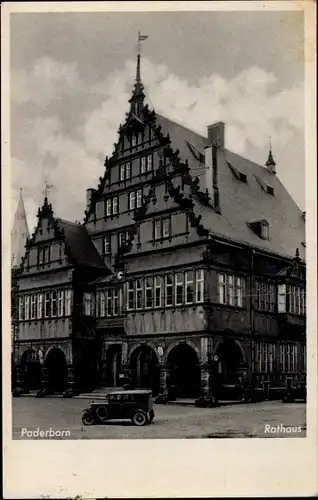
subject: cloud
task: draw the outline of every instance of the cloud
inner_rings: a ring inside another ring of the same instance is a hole
[[[29,74],[19,71],[20,81],[15,80],[18,73],[14,72],[12,98],[16,115],[20,121],[19,134],[12,132],[12,140],[15,145],[15,157],[12,162],[12,178],[13,200],[17,199],[18,187],[23,187],[31,227],[36,223],[36,206],[42,202],[45,175],[55,187],[50,194],[56,212],[62,217],[82,220],[85,207],[85,192],[87,188],[97,186],[99,176],[103,174],[103,159],[112,153],[112,145],[116,141],[118,126],[122,123],[129,108],[128,101],[134,83],[135,65],[134,61],[127,61],[122,69],[111,74],[105,81],[91,86],[80,77],[76,65],[55,61],[47,57],[38,60]],[[200,79],[194,85],[172,73],[165,65],[156,65],[146,59],[142,61],[142,73],[149,105],[158,112],[196,131],[205,135],[207,125],[221,120],[226,122],[226,144],[229,149],[249,156],[252,147],[264,154],[270,135],[276,152],[289,163],[293,156],[292,143],[300,139],[304,127],[303,110],[303,88],[302,84],[285,89],[278,89],[275,75],[259,67],[248,68],[230,80],[215,73]],[[66,115],[77,117],[76,127],[68,127],[65,120]],[[25,104],[35,104],[30,115],[25,109]],[[79,99],[87,103],[79,109]]]
[[[76,63],[66,63],[59,61],[55,61],[48,57],[44,57],[36,60],[31,73],[24,70],[13,70],[11,74],[11,98],[12,102],[17,104],[32,103],[44,109],[51,103],[59,99],[64,95],[70,95],[75,91],[77,92],[83,88],[83,82],[78,73]]]

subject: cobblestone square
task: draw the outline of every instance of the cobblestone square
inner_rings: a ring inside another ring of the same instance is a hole
[[[278,402],[269,402],[250,404],[238,404],[209,409],[197,408],[193,406],[184,406],[177,404],[155,405],[155,421],[150,425],[138,427],[127,421],[112,421],[104,425],[97,425],[89,427],[83,426],[81,420],[82,411],[91,404],[89,400],[56,398],[38,399],[30,397],[13,398],[13,439],[27,439],[25,430],[22,438],[23,429],[30,431],[40,430],[47,431],[70,431],[69,439],[104,439],[159,438],[164,439],[175,438],[209,438],[292,437],[306,437],[306,405],[301,403],[285,404]]]

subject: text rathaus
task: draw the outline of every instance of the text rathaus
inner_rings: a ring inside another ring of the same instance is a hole
[[[150,110],[146,104],[138,53],[136,78],[125,123],[119,127],[118,138],[111,156],[105,160],[105,171],[96,188],[87,190],[87,205],[83,224],[59,219],[46,196],[38,214],[38,224],[32,236],[28,239],[22,264],[14,273],[13,304],[16,308],[13,357],[16,384],[35,390],[43,388],[57,392],[74,391],[85,392],[104,387],[122,386],[124,380],[133,387],[151,388],[155,394],[173,389],[176,397],[193,398],[209,393],[216,379],[223,397],[242,377],[248,386],[273,388],[283,386],[287,379],[304,380],[306,370],[305,217],[279,180],[271,149],[263,167],[225,149],[225,124],[218,123],[207,126],[207,137],[202,136]]]

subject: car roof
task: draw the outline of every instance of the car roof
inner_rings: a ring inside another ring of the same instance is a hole
[[[107,394],[110,395],[115,395],[117,394],[122,395],[120,394],[129,395],[139,395],[152,394],[152,391],[147,389],[138,389],[134,390],[122,390],[112,391]]]

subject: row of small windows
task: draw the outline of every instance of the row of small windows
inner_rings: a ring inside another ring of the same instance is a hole
[[[221,304],[239,307],[243,307],[243,297],[245,285],[245,279],[239,276],[236,276],[232,274],[218,273],[218,302]]]
[[[278,285],[278,292],[275,283],[264,282],[256,280],[256,309],[261,311],[286,313],[301,315],[306,315],[306,303],[305,288],[300,286],[293,286],[284,284]],[[243,307],[243,302],[245,286],[245,279],[231,274],[222,273],[218,273],[218,303],[238,307]]]
[[[166,238],[170,238],[172,234],[171,227],[171,216],[159,218],[153,221],[153,240],[158,240]],[[112,235],[109,233],[104,236],[103,241],[103,255],[110,255],[112,252],[112,247],[111,243],[112,239]],[[125,246],[129,240],[129,231],[126,230],[118,232],[118,248]]]
[[[72,296],[72,291],[68,289],[63,289],[59,290],[53,290],[46,292],[28,295],[19,296],[19,321],[28,320],[68,316],[71,314]]]
[[[125,303],[127,311],[146,309],[177,306],[186,304],[187,305],[204,302],[204,270],[196,270],[146,278],[142,278],[128,281],[125,285]],[[121,314],[124,304],[123,289],[107,289],[98,291],[97,296],[97,309],[96,313],[98,317],[115,316]],[[84,314],[89,315],[94,314],[93,296],[89,293],[84,293]]]
[[[285,313],[300,315],[306,315],[306,300],[305,289],[304,287],[282,284],[278,285],[278,312]]]
[[[142,205],[142,200],[143,196],[142,189],[132,191],[128,194],[128,198],[127,209],[132,210],[136,208],[140,208]],[[119,214],[120,210],[119,201],[119,197],[115,196],[106,200],[105,205],[105,216],[108,217]]]
[[[148,154],[148,155],[140,157],[139,162],[139,174],[144,174],[144,173],[153,171],[153,156],[152,154]],[[132,175],[132,164],[130,161],[124,163],[119,166],[119,177],[120,181],[123,181],[131,179]]]
[[[151,308],[168,307],[182,305],[188,305],[196,303],[202,303],[204,300],[204,270],[181,272],[173,274],[167,274],[163,276],[156,276],[153,278],[148,278],[133,280],[127,282],[127,310],[137,310],[145,308]]]
[[[279,364],[281,372],[296,372],[300,365],[302,369],[306,369],[306,348],[304,345],[300,350],[298,345],[294,343],[281,343],[279,347]],[[256,342],[255,365],[255,371],[259,373],[268,373],[276,371],[276,358],[278,346],[276,344],[268,342]]]

